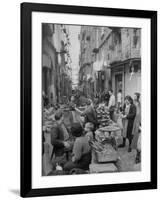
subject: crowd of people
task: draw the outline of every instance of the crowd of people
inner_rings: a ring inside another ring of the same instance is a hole
[[[116,98],[112,90],[107,91],[100,100],[97,94],[93,100],[89,99],[88,100],[83,110],[80,109],[75,102],[75,98],[76,97],[72,96],[68,105],[69,110],[68,114],[70,126],[66,126],[64,119],[65,113],[58,105],[49,111],[45,107],[47,106],[45,101],[44,113],[47,112],[48,118],[50,118],[52,122],[51,128],[43,128],[43,155],[44,163],[46,159],[49,166],[47,172],[43,171],[43,175],[69,174],[80,173],[85,173],[89,169],[89,165],[91,162],[91,150],[90,141],[94,140],[95,136],[95,132],[99,127],[99,123],[97,117],[97,108],[101,102],[106,106],[110,114],[110,118],[118,124],[121,130],[122,140],[122,144],[119,145],[118,148],[124,148],[126,146],[126,141],[128,140],[128,152],[131,152],[133,148],[137,151],[136,158],[136,163],[141,162],[140,132],[141,134],[141,110],[140,95],[139,93],[135,93],[133,98],[129,95],[125,97],[124,102],[122,96],[122,92],[120,89]],[[50,135],[50,144],[47,144],[46,139],[46,135]],[[51,145],[52,149],[49,154],[49,147]],[[48,157],[44,156],[48,154]]]

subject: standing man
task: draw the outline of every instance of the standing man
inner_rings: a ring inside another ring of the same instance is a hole
[[[113,121],[113,116],[115,108],[115,97],[113,93],[113,92],[112,88],[110,91],[109,89],[109,94],[110,96],[108,105],[108,109],[110,113],[110,117]]]
[[[122,90],[120,88],[117,94],[117,109],[119,110],[122,105]]]
[[[52,156],[53,158],[53,153],[55,157],[53,161],[54,161],[53,163],[54,167],[55,167],[57,163],[62,164],[65,160],[66,158],[65,149],[68,149],[70,146],[68,142],[69,136],[68,132],[63,123],[63,113],[60,111],[58,111],[55,115],[55,120],[56,120],[51,130],[51,144],[53,145],[53,149]]]
[[[108,105],[110,96],[108,91],[105,91],[104,94],[104,102],[105,100],[107,107]]]

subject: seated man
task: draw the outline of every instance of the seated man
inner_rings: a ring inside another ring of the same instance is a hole
[[[72,135],[76,137],[76,139],[74,143],[73,152],[73,154],[72,161],[67,162],[64,167],[65,172],[66,171],[69,171],[75,168],[78,168],[86,170],[89,168],[89,165],[91,161],[91,147],[90,149],[89,143],[85,135],[83,135],[83,130],[82,126],[78,123],[74,123],[71,129]]]

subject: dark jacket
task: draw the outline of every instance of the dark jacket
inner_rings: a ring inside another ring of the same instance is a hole
[[[59,124],[55,122],[55,123],[51,130],[51,143],[53,146],[53,153],[55,153],[55,156],[62,156],[64,152],[64,135],[63,130]]]
[[[98,125],[97,114],[95,109],[90,105],[84,112],[85,117],[85,121],[86,123],[89,122],[93,123],[96,128]]]
[[[136,107],[133,103],[132,105],[131,103],[128,115],[125,117],[128,119],[127,134],[127,138],[131,139],[132,135],[132,133],[134,121],[136,114]]]

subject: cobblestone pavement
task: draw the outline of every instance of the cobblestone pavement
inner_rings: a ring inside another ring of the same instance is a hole
[[[142,170],[141,169],[141,164],[139,163],[140,164],[135,164],[136,151],[134,149],[132,152],[128,152],[128,146],[124,147],[126,148],[120,148],[118,149],[118,153],[120,157],[120,159],[118,163],[118,168],[120,172],[138,171]]]

